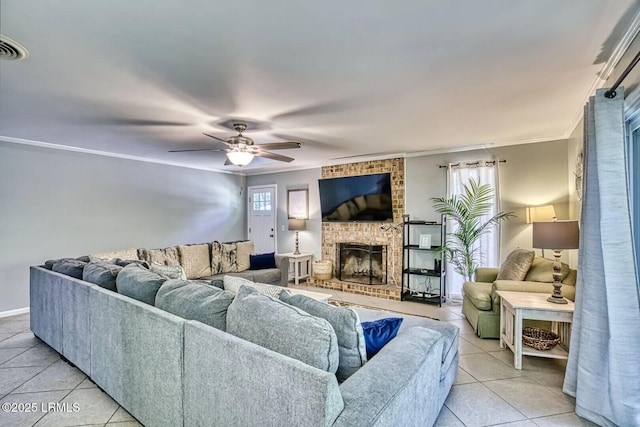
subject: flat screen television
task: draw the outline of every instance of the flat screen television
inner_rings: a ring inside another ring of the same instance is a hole
[[[319,179],[319,190],[322,218],[322,222],[388,222],[393,221],[393,214],[390,173],[376,174],[324,179]]]

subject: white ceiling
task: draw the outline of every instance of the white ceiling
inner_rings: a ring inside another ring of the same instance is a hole
[[[3,0],[0,4],[0,32],[24,45],[31,54],[25,61],[0,61],[0,139],[62,145],[205,169],[240,171],[236,166],[224,166],[224,152],[168,153],[168,150],[212,147],[212,140],[201,133],[208,132],[224,138],[235,133],[215,124],[237,116],[265,122],[269,129],[246,133],[259,144],[292,139],[304,143],[299,150],[276,151],[297,159],[289,164],[259,158],[241,171],[249,174],[334,163],[336,158],[459,149],[565,138],[572,129],[587,95],[640,6],[635,0],[515,0],[350,1],[328,0],[320,2],[245,0]]]

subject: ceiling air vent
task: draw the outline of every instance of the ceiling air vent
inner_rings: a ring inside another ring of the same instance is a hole
[[[22,46],[18,43],[6,36],[0,34],[0,59],[11,60],[21,60],[27,58],[29,54],[27,50]]]

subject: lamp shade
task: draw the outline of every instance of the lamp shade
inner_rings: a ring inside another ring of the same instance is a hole
[[[564,249],[577,249],[579,246],[579,228],[578,221],[572,220],[570,221],[560,221],[538,222],[533,222],[533,240],[532,245],[534,248],[559,250]]]
[[[547,205],[543,206],[530,206],[525,208],[526,214],[526,223],[530,224],[534,222],[547,221],[553,220],[556,216],[555,210],[553,205]]]
[[[254,154],[246,151],[230,151],[227,153],[227,157],[230,162],[237,166],[244,166],[249,164],[254,158]]]
[[[303,219],[289,219],[288,222],[288,229],[291,231],[301,231],[306,229],[306,221]]]

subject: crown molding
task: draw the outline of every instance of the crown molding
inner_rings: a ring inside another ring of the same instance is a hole
[[[571,135],[582,118],[584,114],[583,106],[589,101],[589,97],[595,94],[596,90],[602,88],[606,83],[640,31],[640,9],[634,16],[629,26],[618,42],[611,55],[600,71],[595,77],[587,93],[574,116],[566,133],[565,139]]]
[[[212,172],[237,175],[243,174],[231,171],[217,169],[192,166],[143,157],[109,152],[98,150],[44,142],[19,138],[4,136],[0,135],[0,141],[10,143],[66,151],[122,159],[150,163],[182,168]]]

